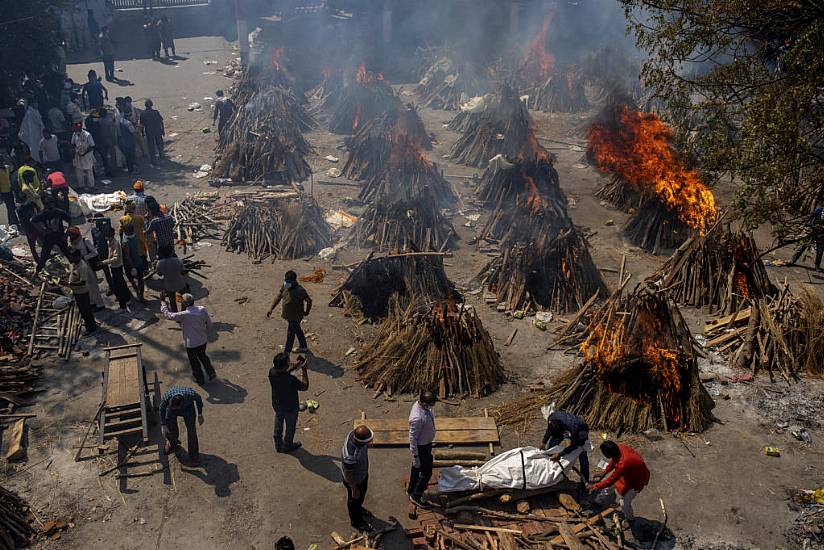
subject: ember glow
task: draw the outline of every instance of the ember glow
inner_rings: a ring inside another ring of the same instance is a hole
[[[674,211],[681,221],[692,228],[703,230],[717,218],[717,210],[714,197],[710,190],[700,179],[696,171],[686,168],[671,145],[673,131],[654,114],[635,112],[624,106],[620,115],[620,128],[607,128],[596,123],[590,126],[588,133],[588,147],[601,171],[617,175],[639,190],[652,192],[664,204]]]
[[[552,73],[554,68],[555,62],[554,56],[550,53],[546,51],[546,42],[555,13],[554,11],[550,11],[544,18],[541,28],[530,41],[525,52],[521,68],[529,74],[535,74],[543,80],[548,79]]]

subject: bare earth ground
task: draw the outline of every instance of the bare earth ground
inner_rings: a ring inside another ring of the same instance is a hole
[[[157,319],[156,291],[149,291],[150,307],[129,319],[111,310],[99,316],[105,331],[94,339],[85,339],[70,362],[47,368],[42,381],[48,390],[39,396],[31,426],[28,464],[3,482],[26,497],[42,519],[71,516],[76,524],[57,541],[39,545],[83,549],[265,549],[280,535],[290,534],[301,548],[313,543],[328,549],[330,532],[350,533],[338,471],[341,440],[362,410],[370,417],[406,417],[411,399],[378,401],[347,372],[345,352],[370,334],[372,327],[360,327],[325,303],[345,272],[331,270],[332,262],[319,260],[253,264],[248,258],[223,251],[217,241],[198,249],[197,256],[209,262],[208,281],[195,293],[217,322],[209,350],[221,380],[203,387],[206,421],[199,434],[205,466],[191,469],[172,459],[169,473],[117,482],[112,475],[100,478],[95,460],[72,461],[87,422],[99,404],[103,346],[140,341],[150,377],[156,372],[163,390],[174,384],[190,384],[189,368],[175,324]],[[650,485],[635,502],[638,515],[660,520],[659,497],[666,503],[670,526],[678,535],[689,535],[699,549],[723,542],[753,548],[790,548],[783,534],[794,516],[785,503],[787,489],[824,486],[821,430],[811,430],[814,445],[804,448],[787,433],[775,433],[775,420],[795,421],[786,413],[766,417],[753,403],[781,388],[761,379],[756,385],[721,387],[730,399],[717,399],[716,414],[724,423],[682,443],[668,436],[657,443],[634,437],[653,473]],[[199,165],[213,162],[214,135],[200,132],[211,123],[207,100],[217,88],[229,89],[230,81],[214,71],[236,55],[222,38],[205,37],[179,40],[177,49],[186,59],[171,65],[141,59],[118,63],[118,76],[135,83],[129,87],[109,86],[110,96],[152,97],[167,121],[168,159],[159,170],[140,167],[149,192],[169,204],[190,192],[207,188],[207,180],[191,177]],[[306,285],[316,304],[304,328],[313,334],[309,397],[322,404],[316,415],[302,414],[297,435],[304,448],[292,456],[273,453],[272,414],[266,373],[284,338],[285,325],[264,315],[286,268],[306,273],[318,265],[330,272],[323,283]],[[582,162],[583,153],[561,143],[546,142],[557,156],[562,186],[575,205],[570,211],[576,223],[597,233],[590,240],[596,265],[615,269],[625,253],[635,281],[649,274],[663,261],[624,244],[618,235],[625,215],[600,206],[591,195],[601,177]],[[490,398],[435,409],[441,415],[474,414],[518,395],[520,385],[547,379],[573,363],[573,356],[547,350],[552,335],[533,328],[529,320],[513,320],[493,311],[471,295],[514,382]],[[406,449],[374,449],[367,506],[382,520],[392,515],[409,525],[402,483],[410,460]],[[324,184],[328,153],[342,158],[341,138],[320,129],[308,136],[316,148],[314,193],[324,209],[344,208],[343,198],[356,196],[357,188]],[[447,260],[448,274],[459,284],[467,283],[488,258],[465,244],[474,232],[458,214],[453,219],[462,239],[455,257]],[[450,175],[470,175],[476,170],[451,164],[441,158],[456,136],[442,127],[452,114],[425,110],[422,117],[439,141],[431,156]],[[540,136],[582,144],[582,117],[536,114]],[[504,448],[538,441],[543,421],[536,420],[526,437],[504,429]],[[775,280],[809,281],[806,268],[770,268]],[[452,177],[451,181],[471,208],[471,180]],[[821,402],[821,384],[807,380],[801,386],[811,401]],[[356,262],[365,252],[343,249],[335,263]],[[400,531],[385,540],[386,548],[409,548]],[[701,312],[683,311],[696,332],[701,328]],[[90,65],[74,65],[68,70],[76,80],[86,73]],[[764,456],[764,445],[781,446],[781,458]],[[118,176],[111,188],[129,189],[130,179]],[[512,347],[502,345],[515,326],[520,329]],[[189,113],[185,107],[195,100],[205,108]],[[615,283],[615,273],[604,273],[608,284]],[[250,300],[241,306],[234,300],[245,295]],[[161,440],[158,429],[152,435],[154,444]]]

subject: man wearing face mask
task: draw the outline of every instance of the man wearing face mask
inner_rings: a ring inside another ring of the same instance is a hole
[[[297,274],[291,270],[286,272],[283,286],[273,302],[267,314],[267,318],[271,318],[272,313],[277,305],[282,302],[282,318],[288,322],[287,335],[284,353],[288,356],[292,351],[295,337],[297,337],[300,347],[296,350],[299,354],[308,352],[306,339],[301,326],[301,320],[311,312],[312,301],[305,289],[298,283]]]
[[[412,408],[409,417],[409,432],[410,450],[412,454],[412,466],[407,490],[410,501],[421,508],[430,508],[431,506],[424,498],[423,494],[428,485],[432,475],[433,465],[432,445],[436,434],[434,415],[432,408],[437,399],[433,392],[424,390]]]

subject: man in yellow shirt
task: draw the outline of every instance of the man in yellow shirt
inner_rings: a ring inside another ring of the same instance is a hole
[[[7,213],[7,221],[10,226],[16,227],[19,222],[17,215],[13,191],[11,187],[10,168],[7,159],[4,157],[0,159],[0,197],[5,205]]]
[[[28,178],[31,186],[39,196],[42,192],[42,187],[37,170],[33,167],[34,163],[33,159],[29,156],[26,160],[20,167],[18,170],[18,182],[22,182]]]
[[[135,213],[135,202],[132,200],[127,200],[125,204],[125,214],[120,218],[119,225],[119,233],[122,238],[124,233],[124,229],[128,224],[133,226],[135,235],[138,241],[140,250],[140,255],[145,257],[147,250],[145,232],[145,221],[143,217]]]

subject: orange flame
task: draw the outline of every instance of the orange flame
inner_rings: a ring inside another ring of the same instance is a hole
[[[593,155],[600,170],[607,173],[616,174],[638,189],[652,191],[660,201],[673,210],[681,221],[690,227],[703,230],[717,218],[717,210],[713,194],[700,179],[696,171],[686,168],[671,145],[673,131],[654,114],[630,111],[625,105],[620,115],[621,126],[617,130],[594,124],[589,128],[588,135],[589,150]]]
[[[543,21],[541,29],[536,33],[530,41],[526,49],[522,62],[522,70],[528,73],[535,74],[542,80],[546,80],[552,73],[555,62],[554,56],[550,53],[546,51],[545,45],[555,13],[554,10],[547,13]]]
[[[741,296],[745,298],[749,298],[750,296],[749,285],[747,275],[742,271],[736,271],[736,287],[737,293]]]
[[[527,193],[524,205],[532,211],[532,212],[537,213],[547,206],[547,201],[541,194],[533,178],[525,172],[523,172],[523,176],[527,184]]]
[[[282,68],[281,61],[283,57],[284,51],[284,47],[279,47],[272,51],[271,62],[272,66],[276,71],[280,71]]]

